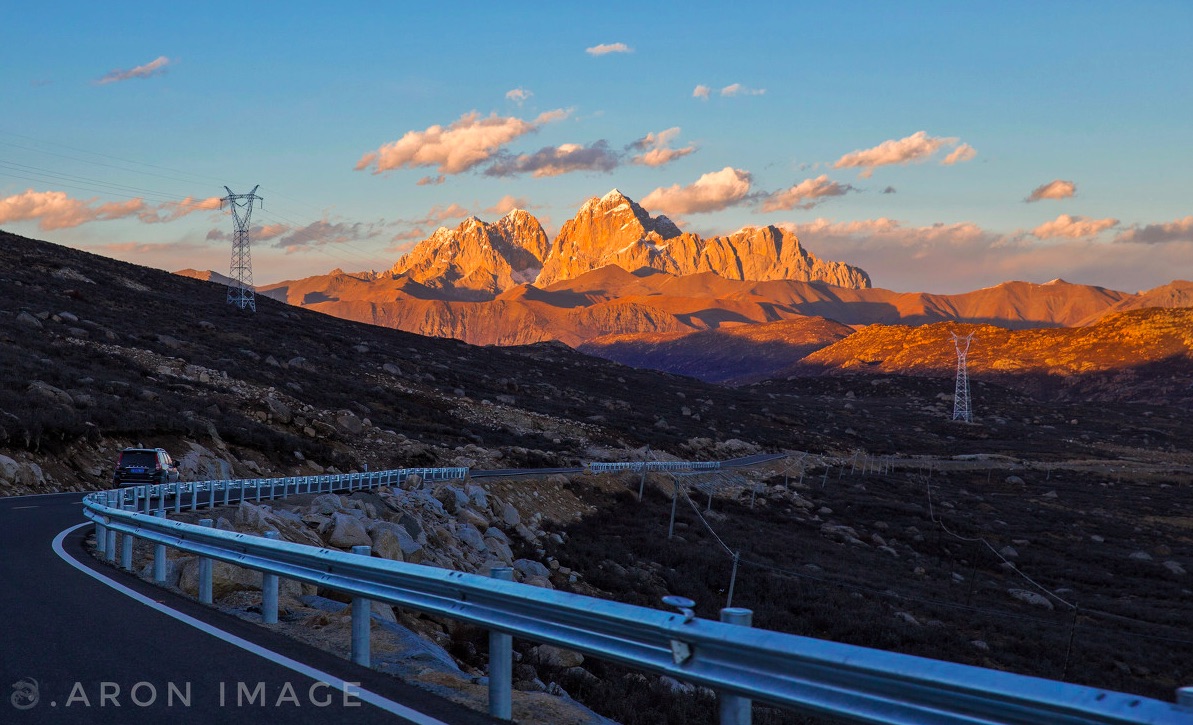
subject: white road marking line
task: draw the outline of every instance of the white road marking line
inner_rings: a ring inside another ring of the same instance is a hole
[[[32,509],[40,507],[36,505],[31,505],[29,506],[21,506],[11,507],[10,511],[11,510],[15,510]]]
[[[70,565],[136,601],[219,639],[317,681],[325,682],[343,691],[346,681],[227,632],[207,623],[171,608],[105,576],[79,562],[65,552],[62,543],[65,537],[81,527],[92,525],[89,521],[66,529],[57,535],[52,544],[55,553]],[[449,725],[438,720],[354,684],[353,691],[357,698],[381,709],[404,718],[417,725]]]

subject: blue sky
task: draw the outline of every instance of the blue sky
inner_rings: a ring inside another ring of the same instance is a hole
[[[787,224],[814,254],[863,266],[878,286],[907,291],[957,292],[1015,279],[1043,282],[1056,277],[1132,291],[1193,277],[1192,139],[1193,97],[1193,5],[1184,2],[864,3],[843,6],[759,3],[437,4],[212,4],[192,7],[61,2],[52,13],[27,7],[7,10],[0,66],[0,228],[166,269],[228,269],[230,217],[206,209],[203,200],[258,185],[265,202],[252,258],[258,284],[329,271],[388,268],[414,242],[470,213],[492,221],[512,204],[530,208],[553,234],[584,200],[615,188],[700,235],[728,233],[746,225]]]

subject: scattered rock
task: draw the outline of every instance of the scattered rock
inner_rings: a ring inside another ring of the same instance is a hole
[[[1053,603],[1046,597],[1040,594],[1026,590],[1013,588],[1007,590],[1012,597],[1018,600],[1034,606],[1038,606],[1050,610],[1054,609]]]

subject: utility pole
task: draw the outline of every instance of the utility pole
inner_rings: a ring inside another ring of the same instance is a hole
[[[252,312],[256,310],[250,251],[250,221],[253,203],[264,199],[256,195],[258,184],[247,194],[236,194],[226,187],[228,195],[221,199],[221,210],[226,206],[231,209],[234,222],[234,233],[229,277],[233,280],[228,289],[227,301],[241,309],[249,308]]]
[[[967,356],[973,337],[973,333],[962,337],[952,332],[952,338],[955,344],[957,355],[957,364],[954,411],[951,420],[961,420],[967,423],[973,423],[973,418],[970,397],[970,389],[967,368]]]

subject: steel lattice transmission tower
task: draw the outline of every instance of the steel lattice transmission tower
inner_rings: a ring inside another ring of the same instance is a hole
[[[255,293],[252,274],[250,248],[250,220],[254,202],[263,201],[262,197],[255,195],[259,185],[247,194],[236,194],[226,187],[228,195],[221,199],[221,210],[226,206],[231,209],[235,226],[229,276],[232,281],[229,286],[227,299],[228,303],[237,305],[240,309],[248,308],[255,312]]]
[[[955,344],[957,355],[957,366],[953,416],[952,421],[961,420],[967,423],[973,423],[973,418],[970,397],[970,389],[967,368],[967,357],[970,345],[973,338],[973,332],[963,337],[952,332],[952,338]]]

